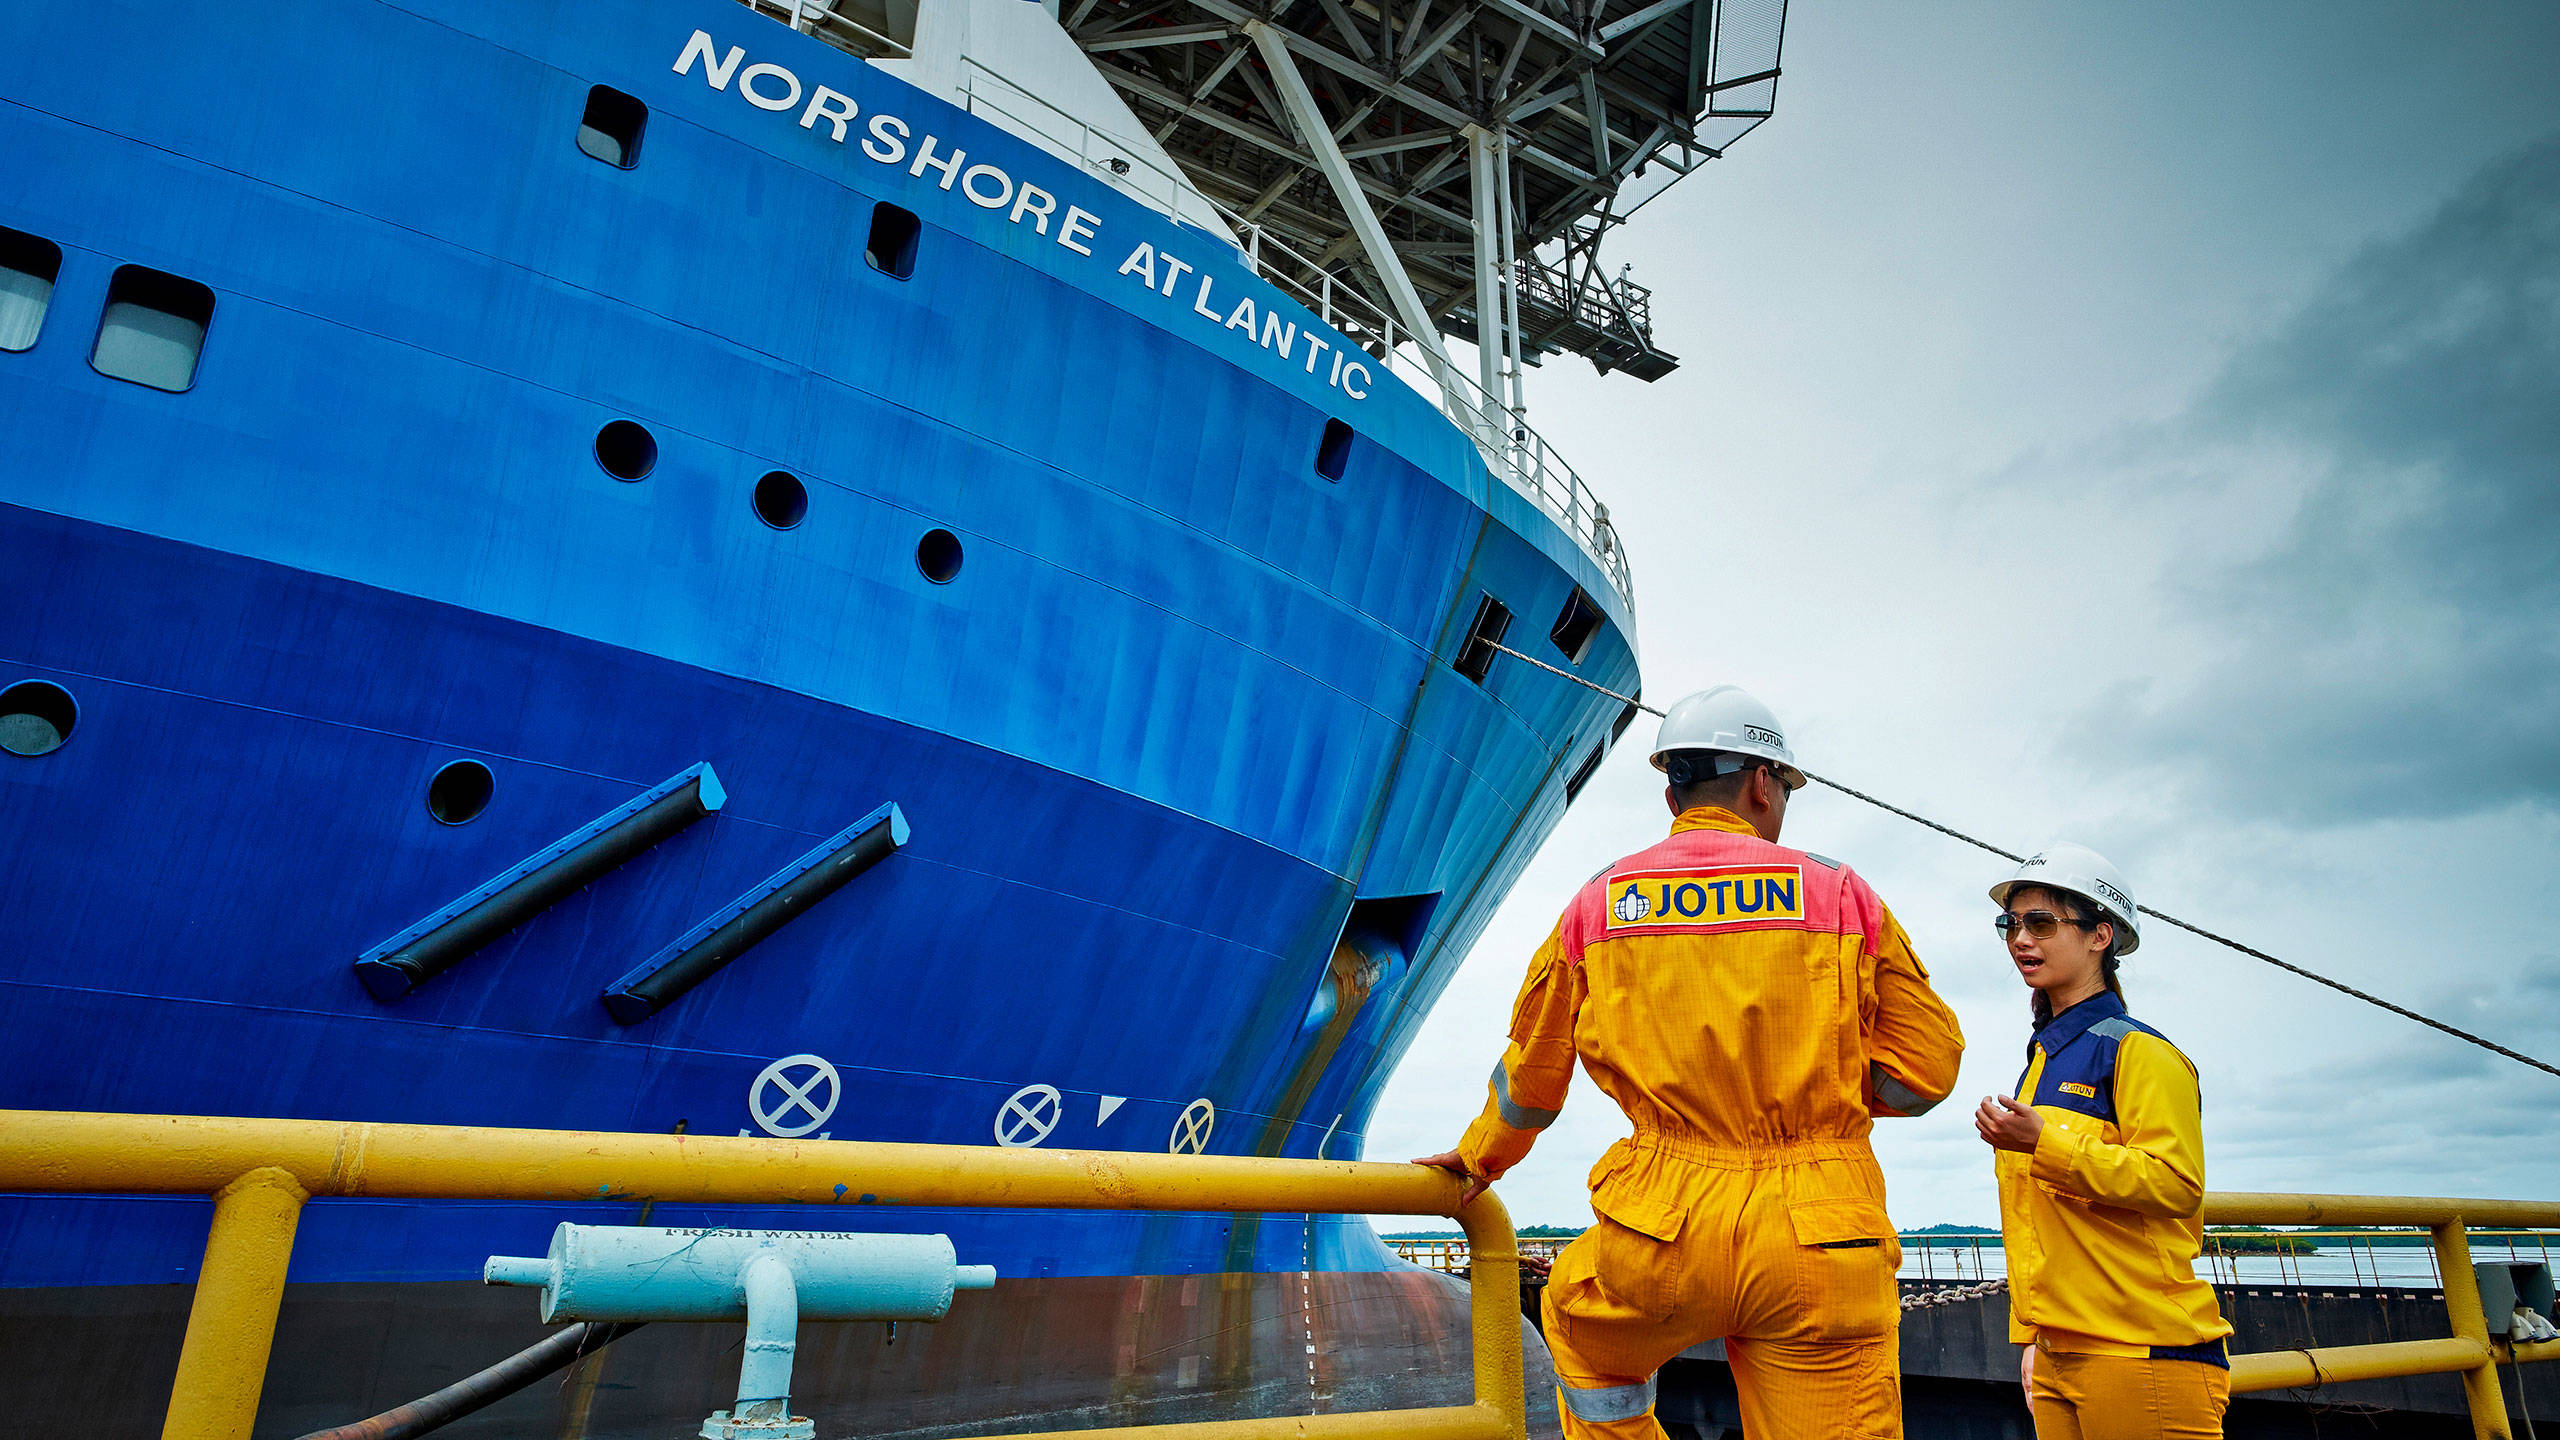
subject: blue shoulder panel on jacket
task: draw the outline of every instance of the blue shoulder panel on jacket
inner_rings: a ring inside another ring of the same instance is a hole
[[[2092,1026],[2046,1058],[2034,1103],[2080,1113],[2111,1123],[2116,1120],[2113,1085],[2115,1064],[2120,1037],[2130,1030],[2119,1020],[2111,1019]]]
[[[2154,1028],[2120,1012],[2121,1002],[2102,996],[2086,1005],[2102,1003],[2118,1012],[2102,1016],[2074,1034],[2064,1025],[2051,1026],[2044,1034],[2069,1034],[2056,1051],[2048,1051],[2036,1095],[2030,1103],[2069,1110],[2113,1123],[2118,1119],[2114,1103],[2114,1077],[2121,1042],[2129,1035],[2144,1034],[2171,1043]]]

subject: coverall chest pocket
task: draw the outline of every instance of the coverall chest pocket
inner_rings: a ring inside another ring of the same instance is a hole
[[[1686,1262],[1678,1239],[1687,1215],[1677,1195],[1638,1182],[1641,1166],[1622,1163],[1612,1168],[1594,1189],[1592,1204],[1599,1221],[1587,1235],[1594,1281],[1605,1296],[1635,1314],[1654,1321],[1666,1320],[1681,1302]]]

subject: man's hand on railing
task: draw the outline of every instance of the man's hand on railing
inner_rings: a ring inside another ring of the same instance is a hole
[[[1435,1156],[1418,1158],[1411,1163],[1444,1170],[1460,1177],[1466,1182],[1462,1191],[1458,1208],[1462,1209],[1489,1188],[1491,1181],[1469,1174],[1458,1151],[1453,1150]]]

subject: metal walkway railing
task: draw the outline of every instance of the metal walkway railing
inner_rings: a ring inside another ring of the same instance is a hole
[[[1502,1203],[1488,1193],[1458,1211],[1459,1181],[1445,1173],[1411,1165],[1224,1157],[61,1112],[0,1111],[0,1190],[43,1193],[212,1195],[216,1203],[166,1417],[163,1440],[247,1440],[255,1420],[297,1223],[305,1200],[322,1197],[535,1201],[847,1205],[846,1196],[885,1197],[874,1204],[1040,1209],[1454,1215],[1470,1239],[1473,1405],[1087,1430],[1075,1435],[1180,1440],[1278,1440],[1282,1437],[1412,1437],[1416,1440],[1523,1440],[1525,1429],[1518,1267],[1513,1228]]]
[[[0,1110],[0,1189],[32,1193],[212,1195],[216,1203],[163,1432],[164,1440],[246,1440],[254,1422],[301,1206],[315,1196],[593,1203],[597,1198],[678,1203],[842,1205],[847,1195],[896,1197],[875,1203],[996,1208],[1451,1215],[1460,1188],[1453,1176],[1413,1165],[1092,1152]],[[2477,1437],[2509,1437],[2495,1366],[2560,1358],[2560,1344],[2493,1343],[2472,1276],[2471,1228],[2560,1228],[2560,1204],[2472,1199],[2214,1193],[2200,1217],[2209,1225],[2419,1227],[2428,1230],[2452,1337],[2233,1355],[2232,1391],[2247,1393],[2364,1379],[2458,1372]],[[1519,1318],[1519,1243],[1501,1202],[1488,1193],[1455,1214],[1467,1237],[1475,1400],[1468,1406],[1117,1428],[1076,1434],[1221,1440],[1402,1435],[1423,1440],[1517,1440],[1526,1434]],[[1433,1259],[1459,1259],[1455,1242],[1441,1242]]]
[[[2206,1196],[2200,1219],[2211,1226],[2392,1227],[2425,1231],[2453,1333],[2451,1338],[2232,1354],[2231,1390],[2236,1394],[2311,1387],[2337,1382],[2459,1372],[2476,1437],[2510,1440],[2496,1373],[2497,1364],[2560,1359],[2560,1342],[2516,1344],[2492,1340],[2473,1276],[2470,1236],[2475,1229],[2502,1236],[2560,1229],[2560,1203],[2467,1199],[2341,1195],[2221,1193]],[[1443,1271],[1467,1270],[1473,1262],[1469,1240],[1430,1239],[1389,1242],[1407,1259]],[[2254,1238],[2277,1241],[2323,1231],[2276,1230]],[[2509,1255],[2523,1259],[2522,1247],[2508,1244]],[[1546,1241],[1515,1245],[1515,1254]]]

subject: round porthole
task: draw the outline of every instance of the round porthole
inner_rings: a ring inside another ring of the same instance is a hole
[[[30,680],[0,690],[0,749],[25,757],[43,756],[61,747],[70,736],[77,722],[77,707],[68,691],[48,682]]]
[[[772,528],[787,530],[796,527],[805,517],[808,507],[806,486],[791,474],[781,471],[767,473],[757,484],[753,493],[753,502],[757,515]]]
[[[428,787],[426,801],[430,814],[442,824],[459,825],[474,819],[485,810],[493,794],[495,780],[490,770],[478,761],[460,760],[448,764],[439,770]]]
[[[625,481],[639,481],[651,473],[658,459],[658,447],[650,431],[638,423],[627,420],[614,420],[600,429],[595,440],[595,455],[600,466],[616,478]]]
[[[948,583],[959,573],[963,562],[962,544],[953,533],[942,529],[935,529],[926,533],[919,542],[916,554],[918,568],[927,579],[937,584]]]

